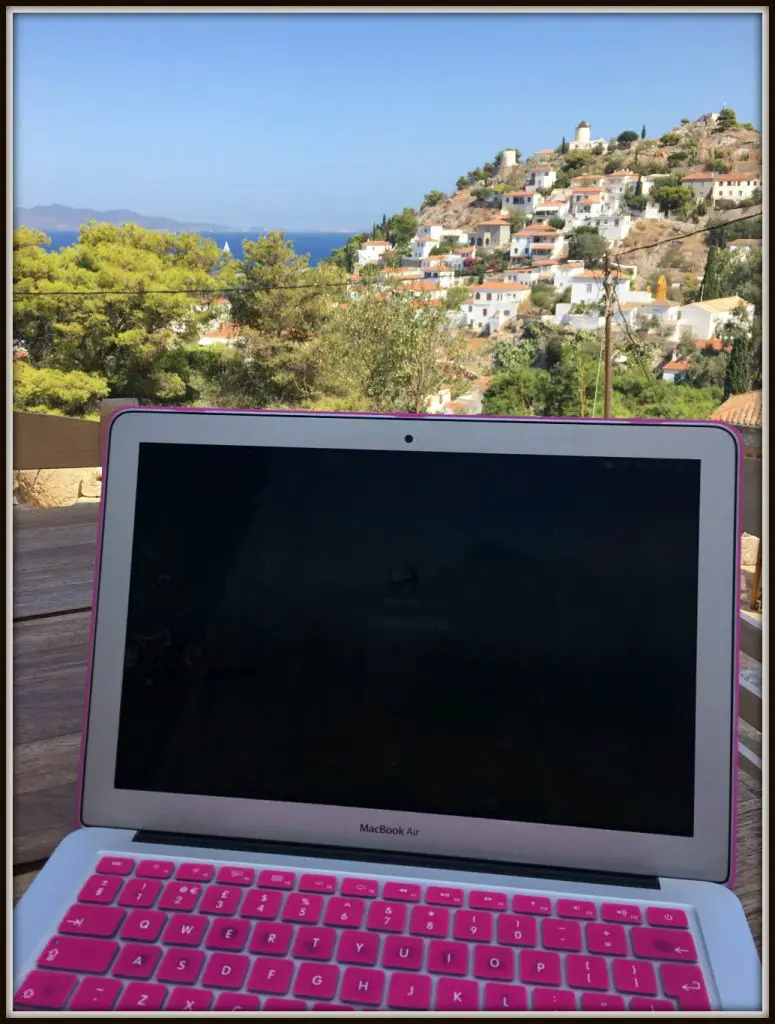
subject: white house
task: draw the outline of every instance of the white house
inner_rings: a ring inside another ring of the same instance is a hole
[[[575,222],[587,223],[590,219],[603,217],[611,208],[611,204],[606,192],[600,188],[574,188],[571,195],[570,204],[570,218]]]
[[[418,225],[416,232],[416,236],[418,239],[423,238],[427,238],[439,240],[443,237],[443,227],[439,224],[433,224],[431,225]]]
[[[531,213],[535,207],[542,200],[542,196],[534,189],[522,189],[513,191],[505,192],[502,195],[502,209],[507,211],[516,210],[521,210],[526,213]]]
[[[233,345],[239,338],[242,330],[241,326],[231,323],[220,322],[203,328],[198,340],[200,346],[208,346],[214,344],[218,344]]]
[[[494,219],[480,223],[476,228],[469,230],[469,238],[476,248],[495,249],[503,248],[509,245],[511,233],[509,222],[498,219]]]
[[[762,238],[754,238],[752,239],[736,239],[728,242],[727,247],[731,250],[739,253],[744,257],[755,251],[760,251],[762,247]]]
[[[633,194],[639,178],[638,174],[630,171],[620,170],[605,176],[603,183],[604,188],[613,198],[621,200],[629,189]]]
[[[457,245],[464,246],[468,244],[469,238],[468,232],[457,228],[450,229],[442,229],[441,236],[442,240],[450,239],[454,240]]]
[[[379,283],[394,284],[401,282],[416,280],[422,280],[424,276],[422,268],[402,267],[400,268],[383,268],[378,275],[377,280]]]
[[[582,304],[597,304],[604,298],[603,275],[601,270],[591,270],[585,269],[570,280],[571,293],[571,305]],[[615,295],[620,302],[624,301],[630,291],[630,278],[614,270],[610,276],[614,285]]]
[[[528,286],[529,287],[540,282],[542,278],[541,268],[537,267],[521,267],[508,269],[505,273],[504,278],[505,282]]]
[[[546,189],[552,187],[557,177],[556,171],[548,165],[536,165],[528,171],[526,184],[529,188],[536,189]]]
[[[520,305],[530,294],[529,286],[510,282],[485,281],[471,289],[469,302],[462,307],[466,314],[466,325],[471,328],[488,334],[516,315]]]
[[[589,123],[585,121],[581,121],[576,127],[574,139],[568,143],[568,150],[590,150],[598,146],[607,147],[607,142],[603,139],[591,139],[591,129]]]
[[[571,178],[571,192],[577,189],[584,188],[590,188],[605,189],[607,179],[606,175],[581,175]]]
[[[542,223],[554,217],[565,219],[569,211],[569,199],[550,199],[543,201],[535,207],[533,214],[534,220]]]
[[[510,254],[512,259],[539,257],[549,259],[557,257],[563,249],[565,241],[565,235],[548,224],[531,224],[524,227],[515,234],[511,241]]]
[[[411,253],[412,258],[416,260],[421,260],[429,256],[432,250],[439,245],[440,239],[429,236],[418,237],[413,238],[411,244],[412,248]]]
[[[552,282],[554,287],[559,291],[563,291],[571,285],[573,279],[585,271],[583,261],[572,261],[562,264],[556,265],[553,269]]]
[[[621,241],[627,237],[631,229],[631,217],[627,214],[610,214],[602,217],[591,217],[585,220],[585,226],[595,228],[608,242]]]
[[[714,182],[712,194],[714,201],[727,200],[738,202],[750,198],[757,189],[761,189],[762,182],[760,174],[756,172],[733,172],[724,174],[719,174]]]
[[[754,317],[755,307],[738,296],[732,296],[687,304],[680,308],[680,326],[690,328],[694,337],[702,339],[718,337],[721,329],[730,319],[735,311],[740,307],[744,308],[749,317]]]
[[[448,288],[453,286],[455,278],[454,272],[451,267],[444,265],[437,265],[423,269],[423,280],[434,282],[444,289]]]
[[[662,379],[667,382],[676,383],[682,379],[690,368],[690,363],[688,360],[676,359],[672,359],[664,364],[661,369],[662,373]]]
[[[392,246],[386,241],[378,240],[365,240],[355,254],[355,263],[358,268],[364,265],[379,262],[387,251],[391,250]]]

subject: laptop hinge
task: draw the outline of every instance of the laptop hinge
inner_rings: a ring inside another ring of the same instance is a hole
[[[132,842],[197,849],[217,847],[225,851],[258,853],[338,860],[386,863],[411,867],[435,868],[442,870],[497,874],[589,884],[659,890],[661,884],[656,876],[527,865],[482,859],[449,857],[426,854],[406,854],[390,851],[334,846],[256,840],[140,830],[132,838]]]

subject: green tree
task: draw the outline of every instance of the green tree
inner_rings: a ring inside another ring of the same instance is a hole
[[[752,324],[744,309],[734,310],[730,319],[719,332],[722,338],[731,348],[724,384],[724,397],[746,392],[752,389],[755,376],[752,347]]]
[[[568,152],[568,145],[564,136],[563,135],[560,149],[560,153],[564,155],[564,154]]]
[[[568,258],[572,260],[583,260],[586,267],[591,268],[598,267],[607,248],[606,240],[593,228],[583,226],[574,230],[567,235],[568,251]]]
[[[660,143],[664,146],[672,146],[680,144],[680,137],[675,133],[665,133],[660,139]]]
[[[355,255],[360,248],[362,242],[366,241],[369,236],[365,233],[358,233],[350,238],[342,247],[334,250],[329,258],[329,262],[350,274],[354,271],[355,263]],[[384,235],[384,225],[381,229]]]
[[[385,227],[387,240],[397,247],[407,245],[415,235],[419,222],[415,210],[406,206],[401,213],[393,215],[388,221]]]
[[[630,148],[630,145],[638,139],[638,133],[631,130],[621,132],[616,140],[620,147],[621,148]]]
[[[461,191],[467,188],[469,184],[469,179],[465,176],[461,176],[457,179],[456,186],[457,191]]]
[[[64,415],[80,417],[96,412],[99,400],[108,396],[109,388],[106,380],[95,374],[33,367],[23,360],[14,362],[13,383],[14,407],[23,410],[41,412],[58,412]]]
[[[433,190],[424,196],[423,206],[428,207],[436,205],[444,199],[447,198],[445,193],[437,190]]]
[[[448,311],[456,311],[469,297],[470,292],[468,288],[463,286],[452,286],[447,292],[444,301],[444,309]]]
[[[641,139],[644,140],[646,139],[646,128],[645,123],[642,127],[641,132]]]
[[[549,285],[539,283],[532,286],[530,296],[532,304],[548,312],[553,311],[557,302],[557,293],[555,289]]]
[[[543,415],[549,381],[546,371],[522,365],[516,365],[507,372],[495,375],[482,399],[482,411],[484,415],[497,416],[522,416]]]
[[[719,113],[716,123],[716,129],[719,133],[737,127],[737,120],[735,111],[730,108],[723,108]]]
[[[565,225],[565,220],[560,217],[555,215],[548,219],[548,224],[560,231]]]
[[[451,237],[448,237],[443,239],[431,249],[430,255],[445,255],[453,252],[457,245],[456,240]]]
[[[703,300],[708,300],[723,297],[722,286],[721,267],[720,250],[714,246],[711,246],[708,251],[702,281],[702,294]]]
[[[524,211],[516,209],[512,209],[509,213],[510,227],[512,234],[515,234],[525,226],[527,219]]]

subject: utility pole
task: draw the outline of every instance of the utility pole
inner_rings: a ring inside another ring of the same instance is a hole
[[[603,269],[604,273],[603,284],[605,301],[604,314],[605,318],[604,329],[604,418],[608,419],[612,418],[612,357],[613,359],[611,324],[613,312],[613,285],[611,279],[611,266],[608,252],[606,251],[603,257]]]

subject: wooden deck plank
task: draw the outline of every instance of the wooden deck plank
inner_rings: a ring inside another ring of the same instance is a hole
[[[13,516],[13,580],[14,620],[29,617],[91,608],[98,511],[98,503],[94,502],[55,509],[15,508]]]

